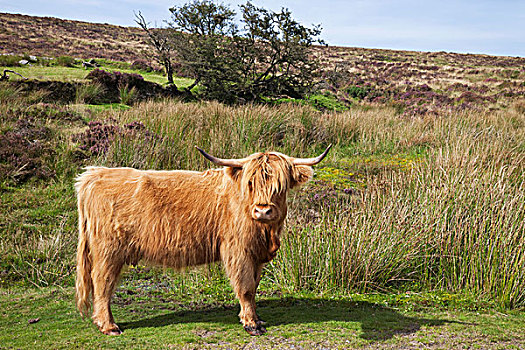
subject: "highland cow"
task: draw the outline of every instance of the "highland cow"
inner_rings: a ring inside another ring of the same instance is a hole
[[[255,153],[243,159],[219,159],[198,148],[205,158],[222,167],[202,172],[178,170],[172,171],[143,171],[130,168],[89,167],[78,178],[75,186],[78,194],[79,229],[76,288],[77,305],[82,315],[87,315],[93,302],[93,320],[103,334],[118,335],[121,331],[114,321],[110,307],[110,301],[124,265],[137,264],[140,260],[168,267],[179,268],[221,261],[241,306],[239,317],[246,331],[253,336],[267,332],[255,311],[255,296],[263,266],[275,257],[280,245],[280,235],[287,212],[286,198],[288,190],[307,182],[313,174],[312,166],[320,162],[329,151],[330,145],[319,157],[303,159],[290,157],[277,152]]]

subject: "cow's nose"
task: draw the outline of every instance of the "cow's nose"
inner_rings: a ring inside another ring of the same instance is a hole
[[[271,206],[265,205],[264,206],[256,205],[253,211],[253,215],[254,219],[259,220],[270,220],[274,219],[274,211]]]

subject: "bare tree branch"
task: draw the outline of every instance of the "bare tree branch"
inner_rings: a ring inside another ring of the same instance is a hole
[[[11,73],[15,74],[19,76],[25,80],[29,79],[16,72],[12,70],[6,69],[4,69],[3,73],[0,77],[0,81],[5,81],[9,80],[9,77],[7,73]]]
[[[166,72],[167,78],[169,83],[174,85],[173,76],[173,63],[172,65],[173,48],[168,34],[166,31],[169,29],[153,29],[149,28],[149,24],[142,15],[140,11],[135,15],[136,17],[135,21],[145,32],[148,36],[150,43],[156,51],[156,55],[155,57],[160,64],[164,66]]]

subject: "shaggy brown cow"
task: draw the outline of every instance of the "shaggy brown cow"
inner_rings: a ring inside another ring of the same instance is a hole
[[[277,152],[255,153],[243,159],[219,159],[199,150],[208,160],[224,168],[204,171],[142,171],[129,168],[88,167],[86,172],[79,176],[75,185],[78,195],[79,229],[76,288],[77,306],[83,316],[89,311],[91,298],[93,298],[93,320],[103,334],[116,335],[121,333],[113,318],[110,307],[110,300],[122,268],[127,264],[137,264],[139,260],[170,267],[178,268],[222,261],[241,306],[239,317],[246,331],[252,335],[260,335],[266,331],[255,310],[255,295],[261,276],[263,265],[275,257],[280,244],[279,237],[287,211],[286,198],[288,190],[308,181],[313,173],[311,166],[320,162],[327,155],[330,145],[324,153],[315,158],[305,159],[293,158]]]

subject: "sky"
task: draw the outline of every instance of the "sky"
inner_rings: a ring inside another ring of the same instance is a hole
[[[438,1],[398,0],[301,0],[251,0],[254,5],[277,11],[284,7],[289,9],[296,20],[305,25],[320,24],[323,29],[321,36],[329,45],[423,51],[441,51],[525,57],[525,0],[442,0]],[[125,26],[137,26],[134,22],[134,13],[140,11],[152,25],[162,25],[170,16],[169,7],[180,5],[188,1],[143,0],[0,0],[0,12],[18,13],[37,16],[46,16],[100,23],[107,23]],[[236,9],[243,1],[222,1]]]

